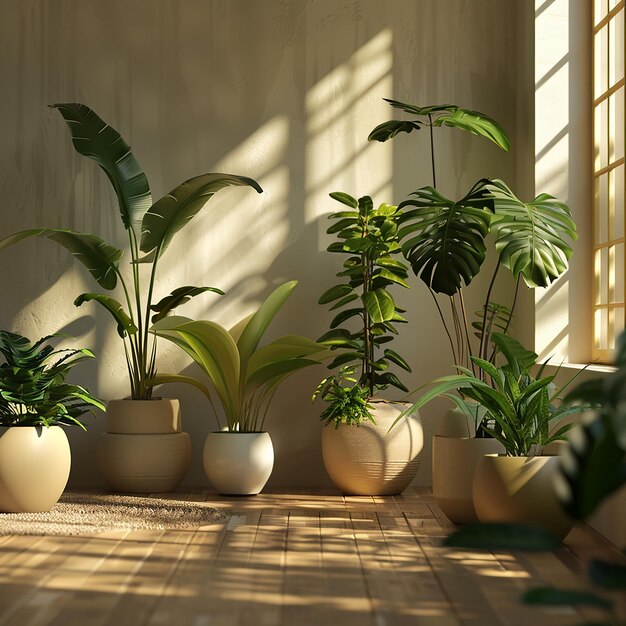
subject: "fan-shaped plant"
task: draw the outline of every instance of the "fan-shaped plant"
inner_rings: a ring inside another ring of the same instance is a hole
[[[84,360],[95,358],[93,353],[87,349],[56,349],[45,342],[60,335],[49,335],[33,343],[24,336],[6,331],[0,331],[0,352],[4,358],[4,362],[0,364],[0,427],[75,425],[85,429],[84,425],[78,418],[86,412],[93,412],[92,408],[105,409],[101,401],[93,396],[83,387],[65,382],[67,375],[76,364]]]
[[[13,234],[0,241],[0,250],[30,237],[47,238],[63,246],[83,264],[103,289],[112,290],[121,284],[124,305],[108,294],[86,293],[78,296],[75,301],[76,306],[92,300],[102,305],[116,320],[118,334],[123,338],[133,399],[150,399],[153,388],[147,383],[155,374],[156,343],[150,340],[149,325],[151,311],[157,312],[157,318],[163,318],[176,307],[194,296],[207,291],[223,294],[218,288],[187,286],[179,288],[155,304],[154,293],[158,263],[174,237],[204,206],[215,193],[227,186],[250,186],[260,193],[262,189],[253,179],[232,174],[208,173],[187,180],[153,203],[148,181],[130,148],[117,131],[103,121],[94,111],[82,104],[52,104],[60,112],[68,126],[75,149],[82,155],[93,159],[105,172],[116,194],[123,227],[127,231],[131,259],[132,281],[129,285],[119,267],[123,252],[94,235],[56,228],[35,228]],[[145,263],[150,269],[149,276],[142,276],[141,268]]]

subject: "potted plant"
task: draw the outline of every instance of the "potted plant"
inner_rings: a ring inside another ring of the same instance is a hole
[[[410,114],[412,120],[392,120],[379,125],[370,133],[369,140],[385,141],[399,134],[429,129],[432,186],[421,187],[398,206],[402,211],[399,235],[404,256],[430,292],[449,343],[453,363],[467,368],[487,383],[490,378],[473,362],[473,356],[494,364],[498,349],[490,339],[493,331],[508,333],[522,281],[529,288],[546,287],[566,270],[572,250],[569,242],[578,238],[569,208],[548,194],[541,194],[528,203],[520,200],[502,180],[481,179],[459,200],[449,199],[437,190],[434,129],[444,127],[456,128],[485,138],[507,152],[510,140],[500,125],[485,114],[451,105],[440,105],[421,107],[393,100],[387,100],[393,107]],[[461,397],[452,398],[458,406],[440,421],[433,438],[433,492],[444,513],[455,523],[468,523],[476,520],[471,493],[473,469],[484,453],[499,451],[501,445],[489,435],[480,408]],[[480,272],[487,253],[486,239],[490,234],[497,258],[481,308],[473,322],[465,305],[464,290]],[[516,282],[511,304],[504,305],[491,301],[494,285],[503,268],[511,272]]]
[[[58,228],[35,228],[13,234],[0,241],[0,249],[30,237],[47,238],[63,246],[87,268],[101,288],[111,291],[120,285],[123,304],[108,294],[84,293],[75,298],[76,307],[93,300],[103,306],[113,317],[124,346],[130,384],[130,399],[109,401],[107,412],[108,433],[101,437],[100,464],[107,483],[114,489],[126,492],[162,492],[171,490],[180,482],[188,467],[190,455],[190,442],[187,434],[181,431],[179,400],[154,398],[148,381],[155,375],[157,346],[149,331],[151,311],[161,318],[191,298],[206,291],[223,293],[214,287],[182,286],[159,301],[154,301],[158,263],[174,237],[203,207],[216,192],[227,186],[250,186],[260,193],[262,188],[250,178],[228,174],[208,173],[189,179],[153,203],[148,181],[130,148],[116,130],[99,118],[94,111],[82,104],[54,104],[69,127],[74,147],[79,153],[92,159],[104,170],[116,193],[122,224],[128,236],[130,254],[129,275],[119,267],[123,252],[94,235]]]
[[[208,379],[211,388],[193,377],[159,373],[150,381],[153,386],[171,382],[189,383],[205,394],[214,410],[219,430],[208,434],[204,445],[203,462],[206,474],[213,487],[220,493],[230,495],[254,495],[261,491],[270,477],[274,461],[274,451],[269,433],[264,430],[265,419],[278,386],[292,374],[306,367],[317,364],[328,357],[328,348],[301,336],[293,335],[281,337],[263,346],[259,346],[266,329],[297,285],[297,280],[282,284],[273,291],[254,314],[247,317],[229,330],[212,321],[196,321],[180,316],[166,317],[156,322],[151,329],[157,336],[171,341],[187,352],[200,367]],[[221,407],[225,422],[223,428],[214,404],[215,399]]]
[[[69,442],[62,426],[76,426],[85,429],[80,416],[95,407],[104,410],[104,405],[84,388],[64,381],[70,370],[81,361],[95,357],[88,349],[55,349],[45,342],[58,335],[47,336],[34,343],[21,335],[0,330],[0,352],[5,360],[0,366],[0,512],[40,512],[49,510],[59,499],[68,481],[71,462]]]
[[[328,246],[328,251],[346,255],[342,271],[336,275],[345,281],[328,289],[319,299],[320,304],[332,304],[331,309],[338,311],[331,322],[329,331],[318,340],[338,353],[328,368],[344,367],[337,374],[322,380],[313,398],[320,397],[329,404],[320,417],[326,426],[322,435],[322,448],[324,464],[331,479],[345,493],[360,495],[384,495],[401,493],[415,476],[419,466],[418,455],[423,447],[423,434],[419,414],[415,411],[403,417],[401,424],[394,432],[388,433],[389,427],[408,408],[406,404],[387,401],[377,393],[391,386],[407,392],[406,387],[389,368],[392,363],[406,371],[411,371],[405,359],[387,345],[397,333],[395,325],[406,321],[388,289],[393,285],[407,287],[408,267],[396,257],[401,253],[398,237],[398,223],[400,216],[397,207],[384,204],[375,209],[371,197],[365,196],[357,199],[340,191],[329,195],[349,208],[328,216],[335,222],[326,231],[339,239]],[[361,369],[358,380],[354,378],[357,367]]]

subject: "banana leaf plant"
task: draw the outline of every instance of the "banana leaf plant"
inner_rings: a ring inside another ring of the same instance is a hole
[[[93,413],[94,408],[105,409],[102,402],[81,386],[66,382],[66,378],[72,368],[82,361],[95,358],[94,354],[88,349],[55,349],[48,341],[61,335],[55,334],[44,337],[33,343],[24,336],[7,331],[0,331],[0,353],[4,358],[4,362],[0,364],[0,427],[74,425],[86,430],[80,416],[87,412]]]
[[[199,366],[208,379],[209,386],[194,377],[172,374],[157,374],[149,382],[153,386],[169,383],[184,383],[192,385],[201,391],[210,401],[220,428],[219,414],[215,409],[214,398],[220,404],[229,432],[259,432],[263,430],[265,419],[275,393],[281,383],[294,373],[310,366],[319,364],[330,356],[330,350],[325,346],[298,335],[283,336],[263,346],[259,346],[266,329],[297,285],[297,280],[283,284],[273,291],[255,312],[229,330],[212,321],[196,321],[180,316],[171,316],[158,320],[150,330],[159,337],[172,342],[185,351]]]
[[[397,207],[385,204],[375,208],[369,195],[357,199],[343,192],[334,192],[329,196],[349,208],[329,215],[334,222],[327,230],[327,234],[334,234],[337,239],[327,247],[329,252],[342,254],[346,257],[341,270],[336,276],[344,280],[325,291],[319,299],[319,304],[332,304],[330,311],[338,311],[331,322],[329,331],[317,340],[338,353],[329,366],[330,370],[338,367],[351,368],[349,375],[343,368],[338,375],[324,379],[315,393],[333,405],[343,404],[348,397],[359,403],[363,395],[354,387],[348,396],[342,389],[344,380],[351,381],[357,366],[361,375],[355,383],[365,391],[365,399],[390,386],[409,391],[390,368],[391,363],[410,373],[411,369],[405,359],[386,345],[398,334],[396,324],[407,322],[390,292],[391,287],[407,288],[408,266],[397,258],[401,252],[398,236],[398,223],[401,215]],[[366,401],[357,412],[358,416],[367,409]]]
[[[131,277],[130,282],[119,267],[124,251],[108,244],[96,235],[58,228],[34,228],[12,234],[0,241],[0,250],[31,237],[46,238],[61,245],[83,264],[101,288],[110,292],[121,286],[122,302],[105,293],[83,293],[74,300],[77,307],[89,301],[96,301],[109,312],[117,324],[117,331],[124,342],[132,399],[151,399],[152,389],[148,382],[156,372],[156,344],[149,332],[151,311],[159,320],[190,298],[205,292],[224,293],[215,287],[183,286],[156,302],[154,298],[159,262],[176,234],[191,221],[217,191],[229,186],[250,186],[261,194],[262,188],[251,178],[230,174],[208,173],[193,177],[174,188],[160,199],[153,201],[148,180],[128,145],[117,131],[107,124],[92,110],[83,104],[66,103],[50,105],[59,111],[68,126],[74,147],[78,153],[95,161],[104,171],[116,194],[121,220],[128,237]],[[146,265],[148,272],[141,270]]]
[[[369,135],[369,140],[386,141],[401,133],[407,133],[427,127],[430,132],[430,152],[432,171],[432,185],[419,188],[398,206],[402,213],[398,236],[402,243],[402,250],[413,271],[426,285],[433,298],[449,342],[454,363],[471,369],[484,380],[488,380],[472,360],[473,356],[495,363],[496,354],[490,334],[496,330],[507,333],[514,311],[521,281],[531,288],[548,286],[566,270],[572,253],[571,243],[577,239],[576,228],[568,206],[547,194],[540,194],[528,203],[520,200],[502,180],[481,178],[462,199],[450,199],[436,189],[435,151],[433,129],[445,126],[462,130],[487,139],[503,150],[509,151],[509,139],[500,125],[484,114],[451,105],[419,107],[394,100],[387,100],[392,106],[411,115],[414,119],[407,121],[392,120],[379,125]],[[476,320],[470,324],[464,298],[464,290],[480,272],[487,253],[486,239],[490,233],[493,237],[497,259],[481,310],[476,313]],[[502,267],[508,269],[517,282],[511,306],[504,306],[490,301],[498,273]],[[450,307],[450,317],[446,316],[436,294],[447,296]]]

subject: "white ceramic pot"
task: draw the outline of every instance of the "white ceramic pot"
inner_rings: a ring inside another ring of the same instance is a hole
[[[534,524],[548,529],[561,538],[565,537],[573,525],[573,521],[564,511],[559,503],[553,487],[554,475],[558,468],[558,456],[512,457],[493,455],[486,455],[478,463],[474,477],[473,486],[474,507],[481,522],[517,522]]]
[[[221,431],[209,433],[205,441],[203,452],[203,466],[208,479],[217,492],[224,495],[256,495],[263,489],[271,474],[274,463],[274,450],[269,433],[265,432],[254,433]]]
[[[492,438],[448,437],[433,435],[432,460],[433,494],[442,512],[455,524],[469,524],[478,520],[474,507],[472,493],[474,473],[479,462],[485,454],[494,453],[503,453],[504,449],[501,443]]]
[[[64,430],[60,426],[42,427],[20,426],[0,430],[0,511],[14,513],[47,511],[57,502],[64,490],[69,477],[71,463],[70,446]]]
[[[162,493],[171,491],[177,487],[187,472],[191,457],[191,446],[189,435],[181,430],[180,404],[177,399],[127,400],[110,401],[107,410],[107,433],[101,435],[98,452],[100,469],[107,484],[112,490],[128,493]]]
[[[418,456],[423,447],[423,431],[420,417],[417,411],[405,417],[389,432],[391,426],[397,418],[409,405],[402,403],[393,403],[373,398],[368,402],[373,406],[372,415],[376,423],[364,422],[359,426],[340,424],[337,429],[332,425],[324,426],[322,434],[322,451],[325,468],[333,483],[346,494],[359,495],[396,495],[402,492],[416,476],[420,463]]]

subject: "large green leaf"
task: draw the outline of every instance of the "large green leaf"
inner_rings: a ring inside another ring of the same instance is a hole
[[[185,226],[203,207],[216,192],[228,186],[250,186],[259,193],[263,191],[256,181],[247,177],[228,174],[214,173],[209,173],[189,179],[155,202],[144,216],[141,227],[141,252],[149,253],[156,249],[158,257],[163,254],[175,234]]]
[[[241,372],[247,371],[248,361],[256,349],[263,335],[271,322],[295,288],[299,282],[296,281],[290,281],[281,285],[271,293],[252,316],[241,333],[237,342],[237,346],[240,354],[241,362]]]
[[[130,148],[116,130],[104,122],[95,112],[85,105],[76,103],[63,103],[50,106],[58,109],[69,127],[75,149],[82,155],[94,159],[106,173],[113,186],[118,199],[121,216],[126,229],[141,222],[142,217],[152,203],[150,189],[147,178],[132,153]]]
[[[563,273],[567,268],[572,249],[568,242],[577,240],[576,229],[569,208],[548,194],[540,194],[533,201],[526,203],[518,199],[503,181],[495,180],[487,184],[487,188],[493,199],[495,215],[492,221],[492,229],[496,239],[495,244],[500,256],[500,261],[517,277],[520,273],[529,287],[546,287]]]
[[[386,290],[381,288],[363,293],[361,298],[364,306],[369,315],[372,322],[377,323],[392,320],[395,314],[395,304],[393,298]]]
[[[75,306],[80,306],[85,302],[92,301],[96,301],[106,308],[114,318],[117,323],[117,332],[123,338],[128,334],[135,334],[138,330],[136,326],[121,304],[115,299],[109,296],[103,294],[89,293],[83,293],[76,298],[74,302]]]
[[[375,141],[384,142],[402,132],[409,133],[415,130],[420,130],[421,124],[417,122],[391,120],[380,124],[371,131],[368,137],[368,141]]]
[[[123,256],[123,251],[107,244],[102,240],[94,235],[77,232],[65,229],[49,228],[37,228],[18,232],[8,236],[0,241],[0,249],[8,247],[24,239],[35,237],[47,238],[63,246],[79,261],[84,265],[101,287],[110,290],[114,289],[117,283],[117,271],[119,260]]]
[[[195,378],[189,376],[170,374],[156,374],[149,382],[150,386],[156,386],[169,383],[177,383],[188,384],[195,387],[205,395],[211,401],[211,396],[210,391],[207,386],[202,383]]]
[[[152,322],[154,323],[167,316],[170,311],[186,303],[192,298],[205,292],[209,291],[220,295],[224,295],[223,291],[214,287],[203,287],[185,286],[173,290],[172,293],[161,300],[156,304],[149,308],[157,314],[152,317]]]
[[[411,198],[400,204],[400,208],[415,207],[404,212],[403,221],[408,224],[400,230],[399,237],[403,241],[402,248],[414,271],[434,292],[454,295],[463,285],[468,285],[478,273],[485,257],[485,238],[488,233],[492,216],[486,199],[483,181],[479,181],[465,197],[458,201],[449,200],[432,187],[424,187],[413,193]]]

